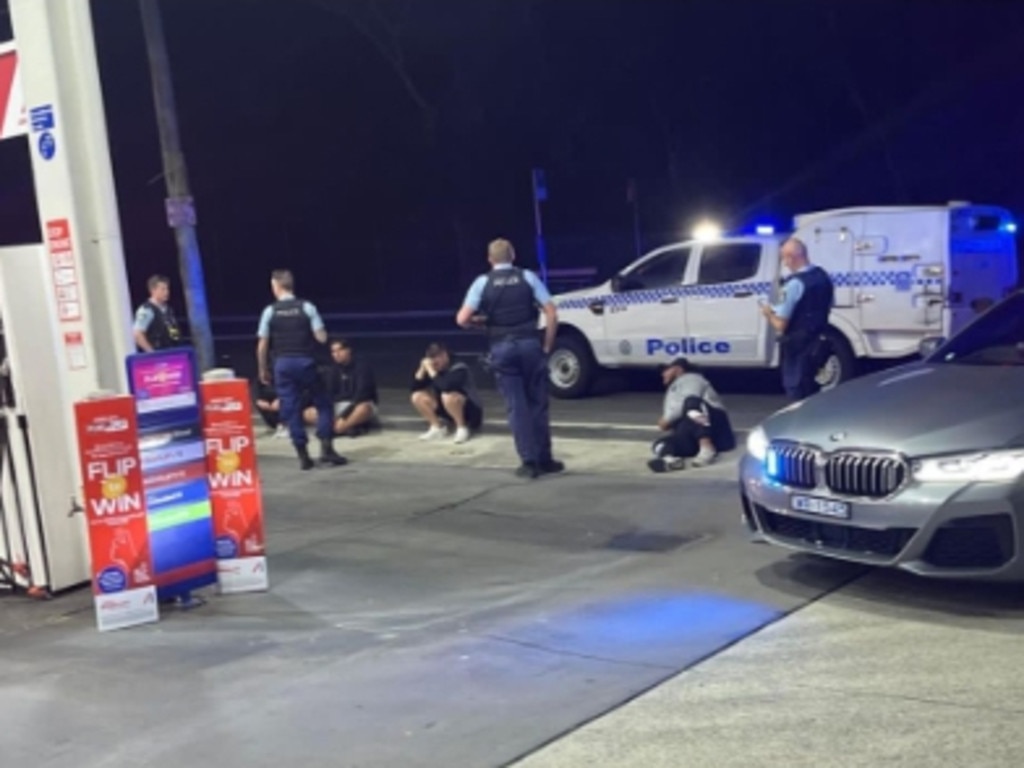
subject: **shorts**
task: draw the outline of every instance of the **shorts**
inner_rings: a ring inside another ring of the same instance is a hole
[[[464,417],[467,428],[475,431],[481,428],[483,421],[483,412],[481,406],[467,398],[464,408]],[[445,421],[454,423],[454,420],[447,411],[439,397],[436,413],[439,418]]]
[[[334,419],[344,418],[350,409],[354,407],[354,404],[348,401],[334,403]],[[372,418],[376,418],[378,415],[378,407],[376,403],[370,402],[372,414]]]

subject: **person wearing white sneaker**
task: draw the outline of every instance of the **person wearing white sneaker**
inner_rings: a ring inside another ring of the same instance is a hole
[[[653,472],[660,473],[684,468],[686,458],[691,458],[690,465],[694,467],[705,467],[715,462],[719,452],[732,450],[736,444],[729,418],[721,398],[707,379],[686,358],[677,358],[663,370],[662,375],[666,391],[662,415],[658,422],[658,428],[668,434],[658,439],[652,447],[654,458],[647,462]]]
[[[449,424],[455,427],[454,443],[461,444],[469,440],[471,432],[479,429],[483,421],[483,410],[469,367],[460,362],[452,363],[447,349],[443,344],[435,343],[429,346],[412,383],[411,401],[416,410],[430,424],[427,432],[421,435],[421,440],[432,441],[447,437]]]
[[[430,426],[428,430],[420,435],[419,439],[423,441],[434,441],[446,438],[449,430],[440,423]]]

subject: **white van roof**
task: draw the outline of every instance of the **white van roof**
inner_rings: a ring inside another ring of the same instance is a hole
[[[826,210],[797,215],[794,219],[794,227],[798,229],[809,225],[821,220],[836,216],[866,214],[891,214],[943,212],[958,208],[971,207],[971,203],[963,201],[953,201],[944,205],[892,206],[859,206]]]

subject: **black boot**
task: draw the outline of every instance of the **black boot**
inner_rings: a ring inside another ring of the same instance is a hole
[[[300,462],[300,467],[303,471],[310,470],[314,467],[314,463],[310,456],[306,445],[295,446]]]
[[[337,466],[342,466],[348,463],[347,459],[335,452],[331,439],[321,440],[321,453],[319,461],[322,465]]]

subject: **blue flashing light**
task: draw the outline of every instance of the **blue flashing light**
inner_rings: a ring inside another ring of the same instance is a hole
[[[775,234],[775,230],[774,226],[770,225],[758,225],[756,228],[756,234],[762,236],[770,236]]]
[[[779,461],[778,454],[775,450],[769,449],[766,456],[766,460],[765,471],[767,476],[774,479],[778,476],[779,468]]]
[[[1000,229],[1004,232],[1013,234],[1017,232],[1017,223],[1010,221],[1012,222],[1007,222],[1001,225]]]

